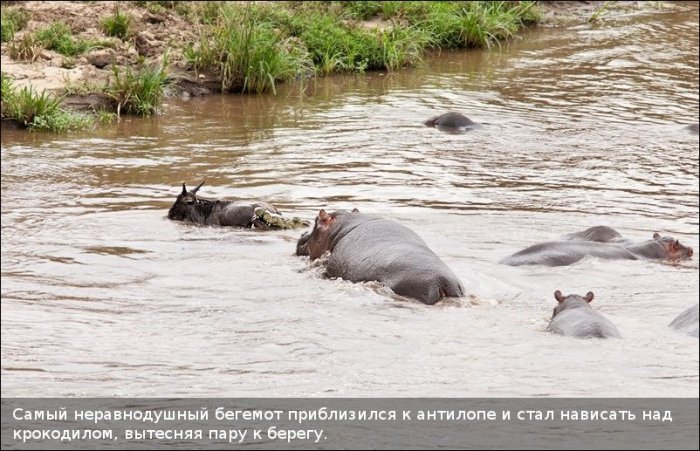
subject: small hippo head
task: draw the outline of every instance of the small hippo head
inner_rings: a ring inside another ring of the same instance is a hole
[[[594,295],[592,292],[588,292],[584,297],[574,294],[565,296],[558,290],[554,292],[554,296],[558,303],[553,312],[552,319],[558,314],[567,309],[582,307],[590,308],[589,304],[594,299]]]
[[[297,243],[297,247],[296,254],[300,256],[307,255],[313,260],[318,258],[331,249],[332,243],[331,231],[338,217],[349,212],[341,210],[335,212],[327,213],[323,208],[316,217],[314,227],[311,232],[305,232],[300,238]],[[353,209],[353,213],[359,210]]]
[[[201,188],[204,183],[204,181],[191,191],[188,192],[183,181],[182,191],[178,196],[175,202],[168,212],[168,219],[181,221],[191,219],[191,218],[198,200],[196,196],[197,191]]]
[[[653,238],[654,241],[662,245],[665,258],[669,260],[683,260],[692,258],[693,254],[693,249],[690,247],[682,245],[679,240],[666,236],[662,236],[658,233],[654,233]]]

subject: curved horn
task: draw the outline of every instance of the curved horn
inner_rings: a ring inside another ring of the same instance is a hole
[[[187,190],[185,184],[185,182],[183,182],[182,188],[182,193],[180,194],[187,194]]]
[[[202,186],[205,182],[204,179],[195,189],[191,191],[191,194],[196,194],[196,193]]]

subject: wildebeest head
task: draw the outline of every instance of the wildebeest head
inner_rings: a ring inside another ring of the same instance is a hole
[[[168,212],[168,219],[175,220],[181,221],[186,220],[191,220],[196,221],[195,217],[197,210],[197,205],[200,201],[196,195],[197,192],[205,182],[203,181],[198,186],[191,191],[188,192],[185,184],[183,181],[182,191],[178,196],[175,202]]]

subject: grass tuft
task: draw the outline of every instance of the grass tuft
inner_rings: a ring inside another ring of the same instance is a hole
[[[105,88],[105,94],[109,96],[116,105],[118,117],[121,112],[144,115],[155,114],[162,103],[168,78],[166,73],[167,61],[167,55],[161,64],[155,65],[149,65],[141,64],[135,71],[128,67],[122,69],[112,65],[113,77]]]
[[[14,120],[22,126],[32,130],[56,132],[63,132],[71,130],[80,130],[91,127],[94,122],[90,116],[61,109],[62,98],[53,96],[44,91],[37,93],[32,86],[23,87],[19,90],[15,89],[10,78],[2,74],[2,117]]]
[[[70,28],[62,22],[55,22],[50,25],[37,31],[35,34],[36,40],[49,50],[54,50],[63,55],[68,56],[76,56],[86,52],[88,50],[100,45],[92,41],[74,38]]]
[[[103,31],[110,37],[116,37],[123,40],[130,36],[131,32],[131,25],[132,19],[131,15],[125,13],[121,13],[119,9],[119,2],[116,2],[113,14],[103,19],[102,24]]]

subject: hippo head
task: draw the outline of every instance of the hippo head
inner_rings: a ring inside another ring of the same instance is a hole
[[[590,291],[583,297],[573,294],[565,296],[559,290],[555,291],[554,296],[558,303],[553,312],[552,319],[558,314],[567,309],[582,307],[591,307],[588,305],[594,298],[594,294]]]
[[[313,260],[318,258],[323,255],[326,251],[330,251],[332,246],[332,238],[331,231],[336,222],[338,217],[349,212],[341,210],[336,212],[328,213],[323,208],[316,217],[314,226],[311,232],[305,232],[300,238],[297,243],[297,247],[296,254],[300,256],[307,255]],[[353,213],[358,212],[357,208],[352,210]]]
[[[194,189],[188,192],[183,181],[182,191],[178,196],[175,202],[168,212],[168,219],[182,221],[191,218],[196,204],[198,200],[196,196],[197,191],[201,188],[204,183],[204,181]]]
[[[653,233],[653,240],[663,246],[663,251],[667,260],[683,260],[692,258],[693,254],[693,249],[690,247],[682,245],[679,240],[666,236],[662,236],[658,233]]]

